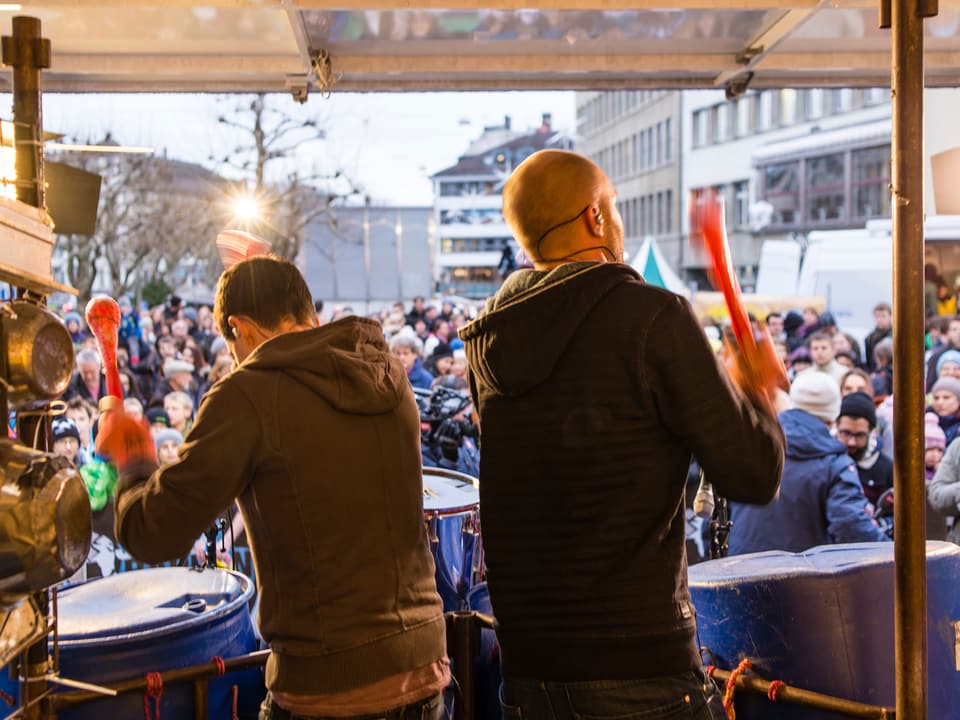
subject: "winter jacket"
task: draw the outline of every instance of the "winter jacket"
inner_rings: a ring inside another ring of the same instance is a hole
[[[858,474],[866,499],[875,506],[880,496],[887,490],[893,487],[893,466],[892,459],[883,453],[883,445],[880,435],[873,431],[869,438],[869,442],[864,457],[856,462]]]
[[[930,507],[934,510],[947,516],[950,527],[946,537],[948,541],[960,544],[960,522],[956,522],[956,518],[960,515],[960,442],[956,442],[949,445],[933,478],[927,486],[927,497]]]
[[[418,410],[401,362],[389,354],[379,322],[352,317],[311,330],[282,334],[266,341],[207,393],[176,463],[162,468],[134,468],[122,475],[117,503],[117,537],[138,560],[154,563],[186,556],[196,538],[237,498],[253,552],[260,594],[260,631],[272,650],[266,669],[267,688],[294,694],[327,694],[353,689],[433,663],[446,655],[444,623],[424,524]]]
[[[430,389],[434,378],[432,374],[424,368],[419,356],[407,374],[412,387],[423,389]]]
[[[889,540],[867,513],[867,503],[854,462],[848,455],[843,445],[831,436],[825,424],[812,415],[797,408],[780,413],[780,422],[786,437],[786,457],[779,497],[765,507],[748,506],[735,501],[730,504],[731,532],[729,538],[729,555],[771,550],[798,552],[823,544]]]
[[[720,369],[689,303],[674,294],[646,285],[633,269],[623,264],[567,263],[551,271],[519,270],[510,275],[484,315],[460,330],[469,362],[471,389],[481,420],[480,504],[489,589],[497,620],[504,677],[552,680],[594,680],[651,677],[689,671],[701,664],[695,641],[695,618],[687,587],[684,489],[688,466],[694,453],[718,491],[742,501],[767,502],[776,494],[782,461],[782,438],[774,418],[757,412]]]
[[[875,364],[873,354],[876,345],[885,339],[892,336],[893,332],[892,327],[884,330],[875,327],[864,339],[864,352],[865,350],[864,364],[867,370],[871,371],[875,369]]]

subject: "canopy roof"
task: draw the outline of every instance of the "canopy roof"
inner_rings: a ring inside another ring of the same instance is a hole
[[[487,0],[483,7],[467,0],[367,0],[363,4],[315,0],[54,0],[21,0],[20,12],[0,11],[0,29],[8,35],[13,14],[36,16],[52,43],[53,65],[44,75],[44,90],[69,92],[178,91],[278,91],[302,89],[308,81],[312,90],[568,89],[723,87],[752,73],[750,87],[845,86],[890,86],[890,31],[878,29],[878,2],[857,0],[670,0],[670,9],[653,0]],[[939,16],[925,21],[927,85],[960,85],[960,0],[941,0]],[[0,77],[8,90],[11,82],[8,72]]]

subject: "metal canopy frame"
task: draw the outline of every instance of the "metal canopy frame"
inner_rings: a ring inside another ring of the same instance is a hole
[[[722,87],[749,78],[750,87],[889,86],[891,34],[878,28],[878,6],[862,0],[562,0],[490,0],[482,4],[465,0],[370,0],[364,3],[308,0],[156,0],[21,0],[22,13],[39,19],[54,48],[51,67],[43,73],[46,92],[149,92],[352,91],[523,89],[582,89]],[[960,85],[960,0],[950,0],[926,27],[926,86]],[[0,22],[8,24],[13,12],[3,11]],[[0,86],[10,87],[9,76],[0,75]]]
[[[22,0],[21,14],[38,18],[53,46],[52,63],[42,76],[46,91],[82,92],[161,91],[288,91],[302,101],[310,91],[568,88],[573,89],[724,87],[736,94],[747,87],[890,86],[892,90],[892,183],[895,325],[895,489],[895,574],[896,716],[911,720],[927,718],[926,596],[923,459],[923,336],[923,87],[960,85],[960,0],[880,0],[882,9],[860,0],[670,0],[668,9],[650,0],[487,0],[483,5],[467,0],[368,0],[362,4],[296,0],[123,0]],[[891,32],[877,29],[879,16],[890,22]],[[0,74],[0,84],[12,89],[10,73]],[[0,26],[10,22],[0,11]]]

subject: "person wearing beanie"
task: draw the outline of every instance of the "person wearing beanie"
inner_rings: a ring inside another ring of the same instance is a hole
[[[436,345],[432,353],[425,364],[427,370],[437,377],[441,377],[449,374],[454,358],[454,352],[447,343],[441,342]]]
[[[939,426],[938,417],[933,413],[928,412],[925,416],[925,478],[928,483],[932,480],[943,458],[946,448],[946,437],[943,431]]]
[[[857,463],[857,470],[865,496],[875,506],[881,494],[893,486],[893,464],[891,459],[881,452],[882,442],[877,430],[877,414],[873,400],[867,393],[855,392],[843,397],[836,428],[836,436],[846,447],[848,455]]]
[[[949,349],[940,355],[936,362],[937,379],[947,376],[956,378],[960,377],[960,350]]]
[[[83,329],[83,321],[79,313],[72,311],[65,314],[64,319],[64,323],[68,331],[75,346],[79,346],[87,336]]]
[[[171,428],[166,428],[160,430],[153,434],[153,438],[156,446],[159,465],[163,466],[176,462],[178,456],[177,452],[179,447],[183,444],[184,439],[182,435],[178,430]]]
[[[948,447],[960,431],[960,379],[947,376],[939,379],[934,383],[931,394],[933,400],[929,409],[938,416],[938,423],[945,435]]]
[[[833,424],[840,411],[841,401],[838,383],[825,373],[806,372],[796,378],[790,388],[790,399],[794,408],[804,411],[818,418],[829,426]]]
[[[960,441],[947,445],[947,439],[940,425],[940,419],[932,413],[927,413],[925,420],[925,463],[928,477],[932,468],[934,474],[927,484],[926,493],[928,505],[927,524],[929,539],[945,539],[956,544],[960,544]]]
[[[51,423],[52,427],[53,445],[52,450],[53,454],[67,459],[77,465],[81,437],[77,425],[71,420],[64,416],[54,417]]]
[[[792,351],[788,358],[788,377],[792,380],[800,374],[811,367],[813,362],[809,349],[805,346],[800,346]]]
[[[844,445],[830,434],[830,428],[842,410],[839,386],[828,374],[817,372],[804,372],[791,385],[790,399],[794,407],[781,413],[779,419],[786,438],[786,458],[778,497],[765,507],[730,502],[729,555],[775,550],[798,552],[823,544],[880,541],[890,540],[873,521],[856,466]],[[871,414],[860,397],[848,403],[847,410],[869,418],[856,418],[869,427]],[[877,424],[874,412],[871,423]]]
[[[797,310],[790,310],[783,319],[783,326],[785,337],[788,347],[791,352],[799,347],[803,347],[803,337],[799,330],[804,324],[803,316]]]

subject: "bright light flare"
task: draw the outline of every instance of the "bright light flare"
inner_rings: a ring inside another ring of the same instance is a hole
[[[261,214],[261,207],[259,201],[254,197],[250,195],[239,195],[232,200],[232,207],[235,218],[243,222],[251,222],[257,220]]]

